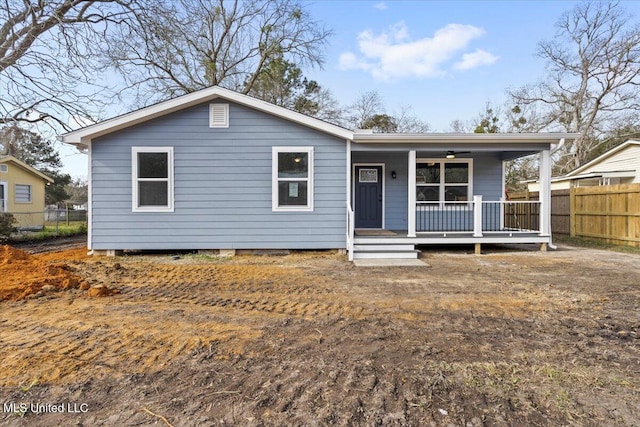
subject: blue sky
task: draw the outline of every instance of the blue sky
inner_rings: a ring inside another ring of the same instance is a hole
[[[487,101],[502,103],[506,89],[519,87],[537,81],[544,72],[544,62],[535,56],[537,43],[542,40],[552,38],[555,32],[554,25],[563,12],[571,9],[576,2],[563,1],[318,1],[311,4],[312,15],[324,22],[335,31],[328,49],[324,69],[307,73],[328,89],[344,104],[350,103],[362,92],[375,89],[380,92],[390,113],[404,105],[410,105],[417,116],[431,125],[433,131],[448,131],[451,121],[455,119],[467,120],[477,117]],[[638,8],[638,3],[625,5]]]
[[[571,1],[361,1],[326,0],[306,3],[312,16],[334,31],[325,55],[324,69],[305,70],[306,75],[330,90],[342,105],[348,105],[366,91],[377,90],[383,98],[388,113],[398,112],[403,106],[410,106],[415,115],[430,124],[432,130],[438,132],[449,131],[452,120],[471,120],[478,116],[488,101],[499,105],[505,101],[505,90],[536,82],[544,73],[544,62],[535,56],[537,42],[553,38],[557,21],[564,12],[570,10],[577,2]],[[72,147],[61,151],[66,172],[74,176],[86,176],[86,156],[79,155]],[[623,2],[626,9],[637,17],[640,11],[640,2]]]

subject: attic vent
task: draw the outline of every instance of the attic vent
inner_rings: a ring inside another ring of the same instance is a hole
[[[0,166],[0,172],[4,173],[8,172],[8,165],[4,164],[3,164],[1,165]]]
[[[210,122],[209,124],[210,128],[229,128],[229,104],[210,104]]]

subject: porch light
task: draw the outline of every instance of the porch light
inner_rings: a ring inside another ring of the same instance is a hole
[[[302,159],[300,156],[298,156],[293,159],[295,163],[300,163]]]
[[[452,151],[447,151],[446,156],[447,159],[454,159],[455,157],[455,153]]]
[[[395,170],[391,172],[391,177],[392,179],[396,179],[397,177],[396,171]]]

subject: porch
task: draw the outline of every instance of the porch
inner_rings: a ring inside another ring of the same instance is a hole
[[[375,258],[418,258],[417,245],[474,244],[478,253],[482,244],[521,243],[540,244],[543,251],[551,243],[550,224],[550,202],[551,148],[553,141],[550,137],[509,135],[483,136],[481,143],[477,135],[444,135],[439,137],[405,136],[403,141],[392,141],[390,134],[381,138],[373,133],[356,139],[348,150],[348,158],[347,247],[350,259]],[[538,154],[539,176],[546,190],[539,201],[510,201],[505,191],[505,161],[533,154]]]
[[[348,239],[348,248],[351,259],[382,258],[417,258],[419,253],[416,249],[416,245],[456,245],[473,244],[478,254],[482,244],[526,243],[541,244],[541,250],[545,250],[550,242],[550,236],[541,234],[540,229],[540,201],[483,201],[481,196],[475,196],[471,202],[453,204],[443,209],[440,205],[421,202],[416,203],[416,231],[414,236],[407,230],[365,229],[356,229],[352,210],[349,214],[351,228],[353,224],[353,236]]]

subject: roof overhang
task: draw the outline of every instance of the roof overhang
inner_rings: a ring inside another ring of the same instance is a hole
[[[602,161],[623,150],[632,145],[640,146],[640,141],[634,140],[629,140],[625,142],[604,153],[592,160],[568,173],[567,174],[568,177],[575,176],[579,174],[586,169]]]
[[[33,174],[50,183],[54,183],[54,179],[53,179],[27,164],[12,156],[2,156],[0,159],[0,163],[6,163],[11,162]]]
[[[556,144],[563,139],[567,141],[573,140],[578,138],[579,134],[575,133],[471,133],[467,134],[463,133],[379,133],[355,132],[353,141],[356,143],[379,144],[422,144],[426,145],[461,144],[487,143],[494,144]]]
[[[345,139],[353,139],[352,131],[312,117],[233,91],[216,86],[207,88],[165,101],[67,133],[58,137],[60,141],[82,148],[87,148],[91,141],[98,137],[184,109],[206,102],[218,99],[223,99],[280,117],[286,120],[293,122]]]

